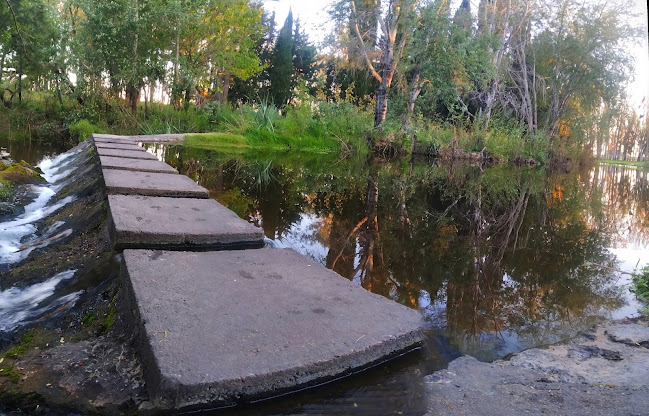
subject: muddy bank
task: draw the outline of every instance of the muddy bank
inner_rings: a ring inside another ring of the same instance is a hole
[[[427,415],[496,415],[500,416],[537,415],[649,415],[649,327],[647,321],[622,321],[603,324],[567,342],[544,348],[534,348],[515,355],[508,360],[499,360],[492,363],[482,363],[469,356],[462,357],[450,363],[448,369],[439,371],[426,377],[426,393],[429,398],[429,409]]]

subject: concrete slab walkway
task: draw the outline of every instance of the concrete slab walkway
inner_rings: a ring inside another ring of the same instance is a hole
[[[123,150],[140,151],[145,151],[147,150],[137,144],[123,143],[116,143],[108,142],[104,143],[100,142],[96,142],[95,145],[96,148],[115,149]]]
[[[139,151],[104,148],[97,148],[97,153],[101,156],[109,156],[123,158],[140,159],[157,160],[157,157],[151,153]]]
[[[416,347],[421,342],[420,313],[370,292],[292,250],[263,249],[264,232],[208,197],[208,191],[148,153],[139,150],[106,148],[99,145],[97,149],[108,194],[113,242],[116,249],[124,249],[121,274],[129,301],[125,313],[134,313],[133,322],[138,328],[139,349],[151,402],[159,409],[191,410],[274,396],[333,379]],[[132,146],[118,137],[107,136],[96,140],[116,141],[118,146]],[[133,153],[151,155],[151,160],[133,158]],[[134,143],[148,141],[138,136],[126,139]],[[201,251],[158,251],[152,249]],[[169,173],[149,172],[144,170],[160,170]]]
[[[157,160],[144,160],[129,158],[124,158],[109,156],[100,156],[100,162],[103,168],[119,169],[124,170],[148,172],[168,173],[177,174],[177,170],[165,163]]]
[[[207,190],[197,184],[189,178],[183,175],[175,175],[164,173],[129,171],[114,169],[103,169],[103,175],[108,194],[142,195],[149,196],[183,197],[208,198],[209,194]]]
[[[233,212],[212,199],[175,198],[115,195],[108,195],[112,224],[113,239],[116,249],[133,248],[200,249],[234,249],[263,247],[264,234],[261,229],[240,218]]]
[[[328,380],[415,347],[421,340],[419,312],[369,292],[314,261],[287,249],[254,250],[209,252],[181,252],[138,250],[124,250],[122,277],[131,294],[131,309],[136,311],[140,329],[141,352],[150,398],[163,406],[177,409],[230,404],[244,400],[270,396]]]

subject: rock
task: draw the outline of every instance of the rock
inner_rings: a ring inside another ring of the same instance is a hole
[[[613,322],[601,326],[572,340],[543,349],[534,348],[515,355],[509,361],[499,360],[492,363],[482,363],[471,357],[462,357],[450,363],[448,369],[437,372],[426,378],[426,390],[430,401],[428,415],[486,415],[511,416],[525,414],[537,415],[544,414],[577,416],[582,415],[645,415],[649,406],[649,350],[638,345],[649,333],[649,328],[646,323],[627,323]]]

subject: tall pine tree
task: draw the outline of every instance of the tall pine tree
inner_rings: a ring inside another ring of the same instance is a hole
[[[284,24],[279,33],[272,56],[269,71],[269,76],[270,84],[269,95],[275,105],[279,107],[284,107],[290,99],[292,86],[293,64],[293,48],[294,44],[293,33],[293,18],[292,11],[290,10]]]
[[[293,55],[293,65],[294,69],[293,86],[294,87],[302,81],[306,82],[307,86],[311,88],[311,82],[314,77],[316,69],[315,65],[316,57],[316,48],[312,45],[311,45],[307,36],[301,29],[299,18],[295,21]],[[315,89],[313,90],[310,88],[308,93],[315,94]]]

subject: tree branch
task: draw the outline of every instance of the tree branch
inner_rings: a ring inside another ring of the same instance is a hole
[[[368,55],[366,46],[359,29],[357,11],[355,1],[351,0],[352,14],[353,24],[358,41],[359,41],[361,53],[369,69],[372,76],[380,83],[383,81],[381,76],[375,69]]]

